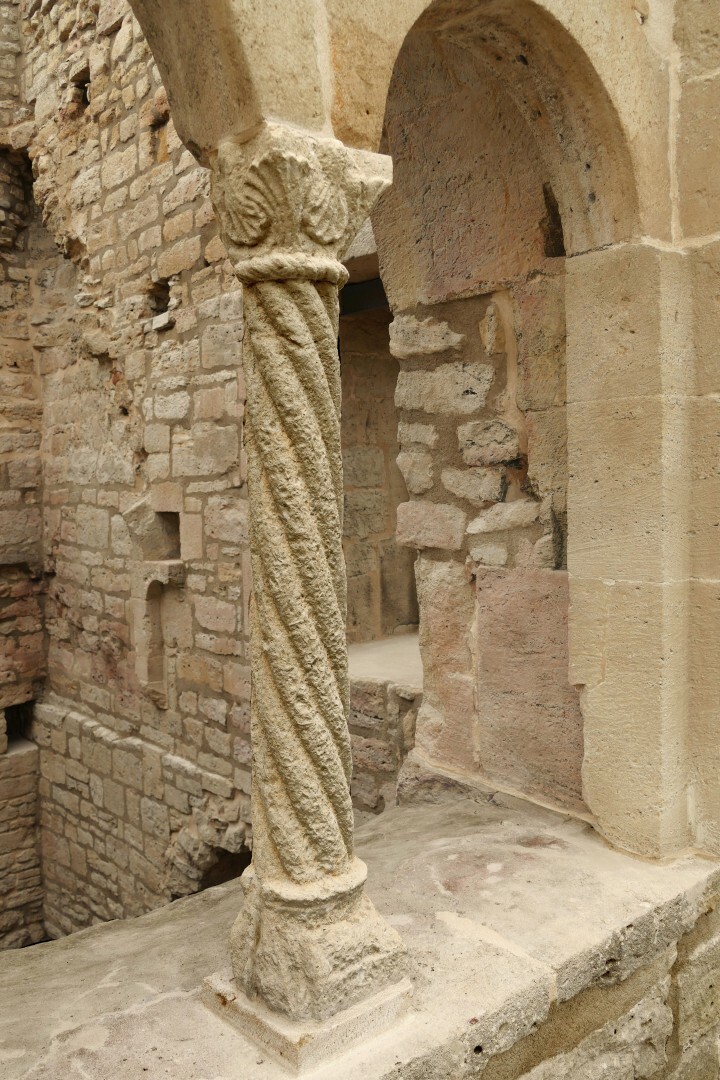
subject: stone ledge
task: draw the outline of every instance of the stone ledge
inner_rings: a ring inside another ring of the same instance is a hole
[[[720,941],[720,863],[689,856],[667,865],[652,864],[612,850],[586,824],[505,796],[478,793],[472,798],[394,808],[366,823],[358,832],[357,852],[369,866],[368,895],[405,941],[414,993],[412,1012],[396,1024],[312,1072],[316,1080],[449,1080],[497,1080],[586,1080],[603,1075],[678,1080],[684,1055],[720,1031],[720,1003],[711,990],[715,943]],[[77,1060],[90,1080],[135,1080],[142,1075],[172,1075],[173,1080],[285,1080],[287,1071],[203,1005],[200,988],[208,973],[227,965],[230,926],[242,901],[236,882],[175,903],[138,919],[98,926],[71,937],[0,957],[0,1043],[4,1056],[3,1080],[39,1080],[72,1075]],[[680,1015],[695,1017],[673,1032],[672,994],[680,995]]]

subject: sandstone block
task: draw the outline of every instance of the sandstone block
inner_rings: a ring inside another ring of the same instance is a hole
[[[198,235],[181,240],[168,249],[163,251],[159,257],[157,266],[159,277],[167,279],[184,271],[192,269],[199,259],[201,254],[201,239]]]
[[[185,560],[192,560],[201,559],[203,554],[203,522],[201,514],[180,514],[180,543],[181,557]]]
[[[384,532],[389,520],[389,508],[387,495],[383,491],[367,490],[357,490],[344,493],[344,535],[361,538]]]
[[[720,114],[720,77],[714,72],[710,76],[684,83],[681,93],[678,144],[680,150],[678,161],[680,196],[680,214],[685,236],[702,236],[716,233],[720,222],[720,182],[715,141],[707,136],[715,125]]]
[[[472,422],[458,427],[458,440],[465,464],[472,466],[490,465],[515,460],[520,456],[520,446],[518,432],[503,422],[498,420]]]
[[[31,454],[8,462],[7,469],[9,486],[13,489],[33,489],[39,486],[41,478],[41,467],[39,455]]]
[[[97,20],[97,32],[99,36],[106,36],[114,33],[119,29],[128,10],[126,0],[102,0],[98,13]]]
[[[463,545],[466,516],[459,508],[450,505],[429,503],[425,499],[399,504],[397,512],[397,540],[398,544],[421,549],[434,548],[449,550],[459,550]]]
[[[222,426],[207,422],[200,422],[192,426],[189,439],[186,434],[174,441],[172,450],[173,472],[174,476],[205,476],[225,473],[237,465],[239,449],[238,430],[233,426]]]
[[[149,453],[164,453],[170,451],[170,426],[161,424],[147,424],[144,429],[143,442],[145,450]]]
[[[124,150],[119,150],[108,156],[103,162],[100,173],[103,187],[109,189],[128,181],[134,176],[137,169],[137,150],[134,144]]]
[[[720,1024],[720,996],[717,992],[718,969],[720,971],[720,938],[715,937],[697,946],[682,964],[677,976],[678,998],[678,1036],[681,1046],[686,1046]]]
[[[403,446],[407,446],[416,444],[432,448],[437,445],[438,437],[437,429],[431,425],[415,423],[407,423],[401,422],[398,426],[398,441]]]
[[[190,407],[190,397],[188,393],[184,391],[180,391],[166,396],[156,396],[154,403],[154,413],[157,418],[166,420],[175,419],[182,419],[188,414]]]
[[[471,540],[469,544],[469,555],[472,560],[486,566],[495,567],[502,567],[506,565],[508,560],[508,550],[507,545],[491,540],[481,539],[479,540]]]
[[[198,622],[207,629],[228,633],[232,633],[236,626],[236,610],[235,605],[212,597],[197,596],[194,600],[195,616]]]
[[[538,520],[541,504],[534,500],[526,499],[522,499],[507,503],[499,503],[481,512],[468,526],[467,531],[469,535],[506,531],[515,528],[524,528],[533,524]]]
[[[208,499],[205,511],[205,526],[209,537],[230,542],[238,545],[248,543],[248,508],[247,501],[238,496],[226,495],[212,496]]]
[[[76,512],[76,519],[79,543],[88,547],[103,548],[108,547],[109,533],[109,514],[107,510],[88,506],[79,506]]]
[[[224,415],[226,406],[224,389],[220,387],[197,391],[194,396],[194,420],[219,420]]]
[[[662,581],[666,578],[668,551],[679,551],[687,539],[687,521],[684,510],[688,478],[676,455],[686,421],[681,404],[655,396],[570,404],[567,409],[568,441],[573,448],[573,463],[568,484],[568,526],[571,539],[567,562],[572,574],[614,580]],[[679,467],[662,467],[670,454]],[[600,506],[602,527],[598,528]]]
[[[446,322],[429,317],[422,320],[413,315],[397,315],[390,325],[390,351],[397,359],[407,359],[418,356],[431,355],[451,351],[458,351],[464,340],[463,336],[452,331]]]
[[[487,502],[500,502],[504,497],[507,485],[504,473],[501,469],[492,468],[460,469],[448,468],[442,470],[441,477],[443,486],[453,494],[476,505],[481,505]]]
[[[238,325],[225,325],[220,324],[209,326],[202,334],[201,356],[202,366],[207,368],[239,366],[241,360],[241,349],[242,331]]]
[[[396,408],[449,415],[468,415],[484,407],[488,393],[494,379],[494,368],[489,365],[470,361],[446,364],[432,371],[402,371],[398,379],[395,397]]]
[[[568,581],[566,573],[532,569],[477,569],[477,596],[476,633],[478,724],[476,740],[481,749],[482,772],[494,782],[577,807],[582,806],[580,770],[583,757],[583,724],[577,691],[568,681]]]
[[[567,402],[612,400],[658,394],[669,388],[666,381],[669,371],[660,361],[665,348],[676,350],[678,345],[663,344],[662,337],[666,328],[677,323],[680,313],[679,304],[685,290],[683,256],[648,245],[636,244],[586,253],[568,261],[566,294],[567,342]],[[681,364],[680,356],[675,355],[673,366]]]
[[[433,460],[431,455],[427,452],[416,450],[407,451],[403,449],[397,457],[397,465],[403,475],[408,492],[412,494],[421,494],[431,489],[434,483],[433,472]]]

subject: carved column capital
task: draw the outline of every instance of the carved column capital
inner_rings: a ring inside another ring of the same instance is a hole
[[[300,280],[327,281],[342,285],[348,276],[340,261],[381,193],[390,183],[389,158],[352,151],[336,140],[316,137],[280,124],[266,124],[253,139],[243,142],[230,138],[221,143],[212,162],[212,196],[224,242],[239,279],[247,284],[263,281]]]

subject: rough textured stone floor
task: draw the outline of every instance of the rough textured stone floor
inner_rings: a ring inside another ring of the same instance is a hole
[[[611,987],[649,966],[693,926],[708,894],[718,890],[718,864],[690,856],[670,865],[652,865],[610,850],[585,824],[504,797],[396,807],[361,828],[357,848],[370,867],[369,895],[402,934],[409,951],[409,972],[415,987],[413,1012],[397,1026],[313,1074],[326,1080],[373,1080],[380,1077],[444,1078],[480,1075],[479,1062],[502,1052],[522,1037],[542,1027],[552,1003],[576,996],[588,987]],[[100,925],[70,937],[0,957],[0,1075],[6,1080],[162,1080],[277,1080],[287,1074],[206,1009],[197,997],[204,976],[227,965],[227,934],[240,902],[240,885],[233,883],[172,904],[135,920]]]

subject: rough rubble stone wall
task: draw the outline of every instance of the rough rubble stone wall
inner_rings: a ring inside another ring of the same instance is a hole
[[[59,343],[68,337],[72,320],[69,312],[75,268],[64,260],[41,223],[32,199],[30,166],[26,155],[8,147],[0,152],[0,710],[0,893],[0,947],[17,947],[38,941],[44,936],[37,823],[38,751],[23,738],[26,723],[17,714],[18,707],[35,699],[41,691],[45,670],[46,643],[43,624],[43,603],[47,577],[43,574],[41,441],[42,437],[41,372]]]
[[[38,843],[37,815],[38,767],[38,748],[23,738],[10,744],[6,753],[0,754],[0,949],[21,947],[44,940],[43,893]]]
[[[125,4],[45,3],[24,9],[24,94],[33,107],[37,129],[30,142],[37,199],[52,235],[77,267],[73,335],[56,347],[43,368],[46,548],[52,572],[47,600],[48,662],[46,705],[38,707],[32,733],[41,747],[41,823],[47,929],[57,935],[101,919],[137,913],[198,886],[201,870],[178,844],[218,813],[230,825],[249,821],[248,675],[244,610],[248,599],[244,466],[240,444],[243,392],[240,368],[242,298],[218,238],[208,196],[208,177],[178,142],[150,52]],[[159,648],[165,695],[157,694],[148,675],[148,652]],[[149,642],[145,632],[156,595],[161,598],[161,641]],[[177,533],[179,551],[162,546],[162,523]]]
[[[40,398],[39,357],[53,321],[53,276],[58,257],[32,205],[28,160],[20,154],[7,150],[0,152],[0,444],[0,624],[2,632],[0,651],[0,709],[33,699],[44,674],[44,642],[42,630],[42,504],[40,456],[42,412]]]
[[[419,31],[409,36],[395,68],[386,117],[388,145],[394,159],[394,184],[372,216],[382,275],[395,316],[391,329],[391,350],[402,365],[397,390],[401,466],[410,497],[398,510],[398,541],[419,552],[417,567],[421,642],[425,671],[425,699],[418,718],[417,752],[428,762],[566,807],[581,808],[582,719],[576,690],[568,682],[568,582],[566,564],[567,447],[564,294],[565,266],[562,226],[545,159],[534,134],[512,96],[493,75],[501,50],[471,36],[467,43]]]
[[[395,535],[397,506],[408,497],[398,465],[397,415],[393,401],[399,371],[397,361],[390,355],[388,333],[389,311],[378,310],[342,317],[340,327],[340,345],[343,395],[342,412],[342,435],[345,490],[344,547],[348,577],[348,641],[371,641],[417,626],[418,616],[412,552],[397,545]]]
[[[355,807],[360,810],[378,813],[396,802],[399,772],[408,752],[414,744],[416,717],[423,696],[417,689],[382,680],[353,679],[350,689],[350,730],[353,760],[353,773],[351,793]]]
[[[19,68],[22,48],[19,18],[20,0],[1,0],[0,5],[0,127],[8,127],[19,120],[20,100]]]
[[[24,0],[17,11],[22,34],[21,89],[6,117],[8,146],[26,148],[32,165],[33,189],[47,232],[26,280],[13,283],[6,299],[14,311],[23,306],[17,290],[30,288],[33,311],[24,384],[35,394],[27,452],[37,466],[40,428],[44,514],[43,536],[33,533],[33,551],[44,556],[48,677],[29,733],[40,748],[39,808],[47,932],[55,937],[104,919],[140,913],[200,887],[216,859],[248,850],[250,807],[248,606],[251,590],[242,427],[244,391],[241,369],[242,295],[219,238],[209,196],[209,177],[179,142],[153,59],[125,0]],[[364,789],[388,784],[388,763],[370,758],[361,765]],[[393,750],[402,743],[402,708],[391,706],[381,737]],[[6,641],[17,650],[17,635],[36,626],[11,607]],[[30,504],[39,528],[39,488],[18,486],[20,505]],[[383,801],[376,790],[363,801],[381,809]]]

